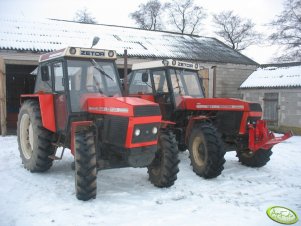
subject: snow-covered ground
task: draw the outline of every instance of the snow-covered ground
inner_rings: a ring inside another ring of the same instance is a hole
[[[95,225],[213,225],[221,226],[226,225],[232,226],[241,225],[245,226],[264,225],[280,225],[268,218],[266,214],[267,208],[274,205],[281,205],[293,209],[301,218],[301,136],[294,136],[285,142],[274,146],[271,161],[263,168],[250,168],[243,166],[238,162],[234,152],[227,152],[225,168],[221,176],[215,179],[207,180],[200,178],[192,172],[188,157],[188,152],[180,153],[180,171],[178,175],[178,179],[173,187],[166,189],[160,189],[150,185],[146,169],[136,169],[130,168],[99,171],[98,176],[98,183],[97,198],[86,202],[78,201],[75,196],[74,189],[74,173],[71,168],[72,157],[69,153],[65,155],[63,160],[55,162],[52,168],[47,173],[31,173],[24,169],[21,163],[15,136],[8,136],[0,139],[0,226],[20,225],[25,226],[70,225],[74,226]],[[300,221],[294,225],[301,225]]]

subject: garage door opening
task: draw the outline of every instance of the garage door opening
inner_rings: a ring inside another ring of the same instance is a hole
[[[7,132],[10,134],[15,134],[17,126],[17,119],[20,106],[20,94],[30,94],[34,92],[35,79],[35,75],[29,74],[38,66],[30,65],[6,65],[6,96],[7,118]]]

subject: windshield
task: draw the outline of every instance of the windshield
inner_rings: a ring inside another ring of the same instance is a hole
[[[198,75],[196,71],[190,71],[183,69],[170,69],[170,74],[173,90],[175,97],[180,95],[181,96],[186,96],[197,97],[201,98],[204,97],[202,87],[201,89],[200,81]]]
[[[90,93],[98,93],[102,94],[106,96],[122,96],[118,80],[118,76],[115,67],[114,63],[111,61],[98,61],[92,60],[86,59],[88,60],[67,60],[67,67],[68,75],[71,106],[73,112],[81,112],[80,102],[80,98],[83,94]]]

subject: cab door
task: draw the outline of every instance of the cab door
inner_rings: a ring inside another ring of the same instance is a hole
[[[162,116],[164,120],[171,120],[171,118],[174,108],[173,110],[172,100],[171,96],[172,92],[169,88],[167,81],[166,74],[166,70],[164,69],[153,69],[155,70],[151,70],[151,75],[153,79],[154,87],[154,94],[155,102],[159,104]]]
[[[65,89],[65,82],[66,80],[64,76],[64,72],[63,61],[59,61],[52,63],[53,80],[54,100],[55,111],[56,127],[59,132],[65,132],[66,130],[68,119],[68,103],[66,94]]]

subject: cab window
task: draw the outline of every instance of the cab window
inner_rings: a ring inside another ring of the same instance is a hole
[[[152,72],[154,80],[155,91],[158,93],[168,93],[168,89],[166,77],[165,70],[157,70],[159,71],[154,71]]]
[[[142,79],[142,74],[147,72],[144,70],[138,70],[132,74],[131,81],[129,89],[129,93],[132,94],[152,94],[152,86],[150,76],[148,72],[148,80],[147,82],[143,82]]]
[[[38,70],[38,75],[36,81],[35,89],[35,93],[38,92],[42,91],[46,93],[52,93],[52,81],[51,66],[49,65],[41,65]],[[43,82],[42,75],[42,70],[47,70],[48,76],[49,79],[44,81]]]
[[[64,91],[64,86],[63,69],[63,64],[62,62],[58,62],[53,64],[54,77],[55,91]]]

